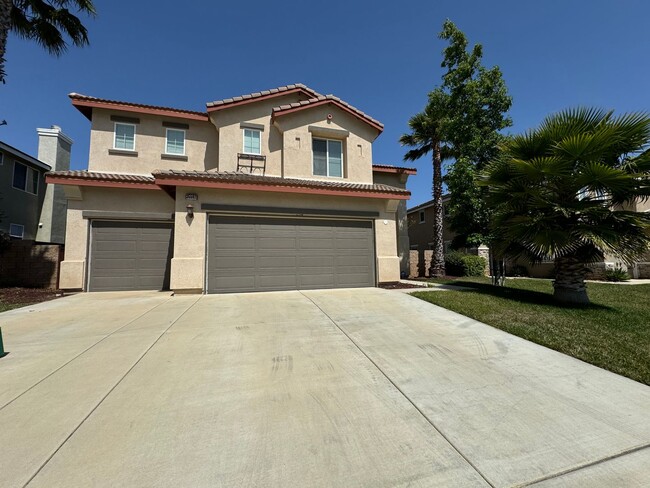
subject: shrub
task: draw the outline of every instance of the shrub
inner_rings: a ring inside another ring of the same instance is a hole
[[[486,265],[486,260],[482,257],[463,253],[456,251],[451,251],[445,255],[446,274],[453,276],[466,276],[470,277],[475,276],[483,276]]]
[[[604,275],[605,281],[616,282],[629,281],[630,277],[626,271],[621,268],[617,266],[616,268],[612,269],[606,269]]]

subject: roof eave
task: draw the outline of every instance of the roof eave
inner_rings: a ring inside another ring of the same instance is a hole
[[[228,189],[244,191],[261,191],[283,193],[316,194],[334,196],[344,196],[364,198],[409,200],[410,196],[410,192],[402,192],[396,193],[380,191],[364,190],[343,189],[311,187],[295,185],[268,184],[255,182],[214,181],[214,180],[177,176],[155,176],[155,181],[158,186],[176,186],[197,187],[219,189]]]
[[[203,114],[187,112],[181,112],[163,108],[149,107],[140,107],[122,103],[113,103],[100,100],[89,100],[85,99],[71,98],[73,106],[79,110],[88,120],[92,120],[92,110],[95,108],[150,115],[155,115],[174,118],[203,121],[208,122],[208,114]]]
[[[264,101],[270,99],[295,93],[302,93],[309,97],[313,97],[314,93],[300,87],[295,87],[297,88],[272,93],[256,97],[245,98],[241,100],[215,105],[211,105],[213,102],[206,103],[207,109],[207,113],[210,114],[218,111],[236,107],[243,105]]]
[[[274,110],[273,115],[274,118],[291,114],[300,111],[313,108],[327,104],[333,104],[342,110],[348,113],[369,125],[378,131],[378,135],[382,133],[384,129],[383,125],[376,122],[357,113],[338,101],[331,99],[320,100],[320,101],[307,104],[302,106],[283,109],[278,110]]]

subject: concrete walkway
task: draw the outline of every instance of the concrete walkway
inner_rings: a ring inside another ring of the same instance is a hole
[[[241,487],[375,487],[648,486],[650,479],[650,388],[544,348],[401,293],[376,289],[362,289],[211,296],[177,296],[153,293],[81,294],[0,315],[8,356],[0,360],[0,487],[144,486]]]

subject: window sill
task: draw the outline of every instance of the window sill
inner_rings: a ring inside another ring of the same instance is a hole
[[[179,155],[162,153],[161,155],[161,159],[171,160],[182,161],[188,161],[188,157],[185,155]]]
[[[128,156],[135,157],[139,156],[137,151],[120,149],[108,149],[108,154],[111,155],[115,155]]]

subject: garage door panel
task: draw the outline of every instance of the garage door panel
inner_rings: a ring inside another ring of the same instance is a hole
[[[172,223],[164,222],[136,222],[92,221],[90,266],[88,290],[93,291],[126,290],[157,290],[169,288],[170,263],[172,252]]]
[[[288,218],[211,216],[209,220],[208,241],[208,292],[230,292],[328,288],[350,286],[374,286],[374,245],[372,223],[368,221],[340,221],[329,219],[296,219]]]

